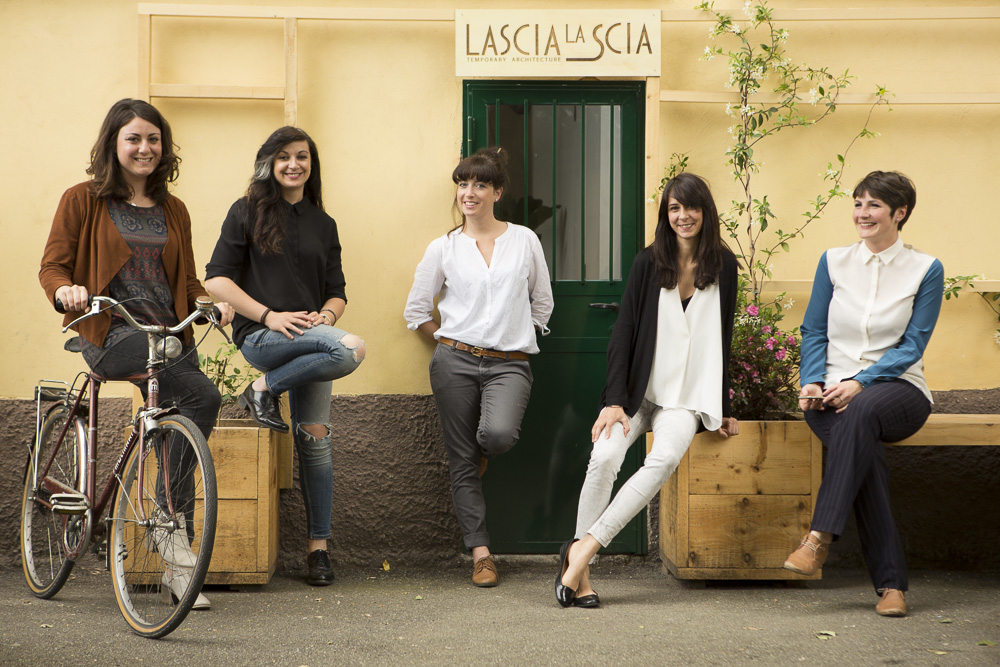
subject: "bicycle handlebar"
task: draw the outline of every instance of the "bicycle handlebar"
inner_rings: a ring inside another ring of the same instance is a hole
[[[135,320],[122,303],[112,298],[98,295],[91,295],[88,299],[89,312],[62,328],[63,334],[77,323],[106,311],[111,308],[115,309],[132,328],[140,332],[169,335],[180,333],[198,319],[203,318],[222,333],[228,343],[232,344],[232,340],[219,322],[221,318],[221,312],[208,297],[196,297],[196,310],[176,326],[172,327],[167,327],[163,325],[148,325],[142,324]],[[60,299],[56,298],[54,304],[56,311],[65,314],[65,308]],[[105,304],[110,307],[102,310],[100,304]]]

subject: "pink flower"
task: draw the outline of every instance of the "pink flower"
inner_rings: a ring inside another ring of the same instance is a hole
[[[789,335],[786,339],[786,344],[789,346],[793,346],[793,348],[796,344],[796,341],[794,337]]]
[[[735,395],[735,391],[731,388],[730,387],[729,394],[730,399],[732,399]]]
[[[779,348],[775,353],[775,358],[780,361],[786,358],[786,350],[783,348]]]
[[[761,327],[761,331],[766,334],[770,334],[772,330],[771,326],[767,325],[765,325]]]
[[[746,309],[746,313],[752,316],[757,316],[759,313],[759,309],[757,306],[753,305],[749,305]]]
[[[770,336],[765,343],[765,347],[769,350],[773,350],[774,348],[775,343],[777,342],[775,338],[771,337]]]

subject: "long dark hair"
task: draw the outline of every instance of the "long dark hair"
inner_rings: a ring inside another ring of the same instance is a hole
[[[158,204],[163,204],[168,194],[167,184],[175,181],[179,173],[180,158],[176,153],[176,147],[173,142],[171,128],[160,112],[146,101],[126,98],[115,103],[104,118],[98,137],[91,151],[91,162],[86,171],[91,176],[90,191],[96,198],[107,198],[127,201],[137,194],[145,194]],[[161,156],[157,166],[147,179],[144,193],[134,193],[124,176],[117,155],[117,142],[120,129],[137,117],[142,118],[159,129],[160,135]]]
[[[669,201],[671,197],[686,207],[700,209],[702,213],[702,225],[695,258],[695,288],[704,289],[715,282],[722,268],[724,254],[730,252],[720,235],[719,215],[707,182],[700,177],[683,171],[667,182],[662,193],[658,216],[658,222],[652,247],[652,254],[662,287],[672,289],[677,286],[679,274],[677,262],[678,254],[678,244],[676,234],[669,222]]]
[[[310,152],[310,174],[304,186],[304,198],[323,211],[320,161],[316,144],[304,130],[289,126],[284,126],[273,132],[259,149],[256,156],[253,176],[247,191],[248,209],[248,222],[253,240],[263,254],[280,254],[285,235],[286,211],[282,204],[282,190],[274,175],[274,163],[277,156],[287,144],[298,141],[306,141]]]
[[[456,185],[462,181],[478,181],[490,185],[495,189],[502,189],[506,187],[507,181],[507,173],[506,166],[508,158],[507,152],[500,147],[494,146],[479,149],[472,155],[461,160],[453,171],[452,178]],[[458,207],[457,198],[453,197],[453,209],[460,220],[452,230],[463,229],[465,222],[465,217]]]

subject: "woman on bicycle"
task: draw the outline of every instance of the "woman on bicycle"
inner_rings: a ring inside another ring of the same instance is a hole
[[[363,339],[335,326],[346,309],[345,280],[341,263],[341,248],[336,223],[322,208],[320,161],[315,143],[301,128],[283,127],[273,132],[257,152],[253,176],[245,196],[231,206],[206,273],[208,290],[235,306],[234,339],[248,363],[265,372],[245,390],[239,401],[259,424],[285,433],[290,429],[280,415],[278,399],[283,392],[289,391],[290,415],[309,530],[307,550],[308,584],[329,586],[334,579],[326,544],[331,534],[333,477],[330,427],[332,381],[354,372],[366,355]]]
[[[92,178],[67,190],[60,200],[44,252],[38,277],[50,302],[61,301],[66,311],[64,325],[79,317],[93,293],[129,302],[130,311],[144,324],[176,325],[194,311],[196,298],[209,295],[196,276],[191,237],[191,223],[185,204],[168,192],[168,184],[177,179],[179,162],[169,124],[155,108],[142,100],[124,99],[114,103],[103,121],[87,172]],[[74,327],[82,340],[82,355],[93,372],[109,379],[145,374],[148,354],[147,337],[128,326],[116,312],[88,318]],[[198,369],[198,360],[191,347],[192,335],[186,330],[182,356],[158,373],[161,404],[172,403],[209,438],[222,401],[216,386]],[[176,567],[165,572],[163,583],[178,597],[186,588],[186,569],[196,561],[182,530],[175,530],[158,542],[158,550],[165,561]],[[234,310],[226,303],[218,303],[222,325],[232,320]],[[210,602],[200,594],[194,608],[207,609]],[[136,382],[145,397],[147,385]]]
[[[489,459],[506,452],[516,444],[533,380],[528,357],[539,352],[535,332],[549,333],[546,326],[553,308],[553,297],[541,243],[531,229],[495,219],[494,208],[506,185],[505,153],[495,148],[484,148],[459,162],[451,177],[457,186],[454,205],[463,218],[460,225],[431,242],[417,268],[404,312],[407,326],[437,343],[429,369],[431,385],[440,418],[448,460],[454,503],[465,546],[473,553],[473,584],[480,587],[497,586],[498,575],[485,522],[486,511],[481,478]],[[433,318],[436,296],[440,323]]]

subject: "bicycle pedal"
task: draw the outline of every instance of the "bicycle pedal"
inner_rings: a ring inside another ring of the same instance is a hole
[[[83,494],[67,493],[52,494],[50,500],[52,511],[57,514],[74,515],[79,515],[85,513],[89,508],[89,503]]]

